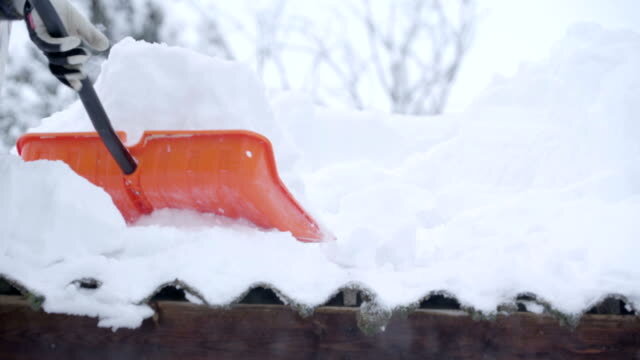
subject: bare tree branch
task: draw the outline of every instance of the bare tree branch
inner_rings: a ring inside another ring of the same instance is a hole
[[[451,88],[467,50],[474,24],[473,0],[453,0],[446,3],[442,0],[397,0],[386,2],[371,0],[360,0],[360,7],[346,6],[347,14],[356,20],[344,22],[359,25],[364,43],[358,40],[359,34],[352,29],[340,33],[334,41],[327,39],[326,33],[318,33],[316,29],[304,28],[299,31],[308,39],[313,51],[312,72],[320,73],[325,66],[337,78],[348,96],[348,103],[358,108],[371,105],[384,94],[391,112],[410,114],[436,114],[442,111]],[[314,93],[322,86],[321,81],[313,81]],[[376,83],[376,88],[362,85],[365,80]],[[457,7],[457,18],[448,10]]]

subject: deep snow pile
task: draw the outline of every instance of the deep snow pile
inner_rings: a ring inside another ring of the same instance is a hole
[[[609,293],[625,295],[637,310],[640,305],[640,270],[634,258],[640,251],[640,156],[638,110],[640,90],[640,35],[606,31],[596,26],[582,25],[574,27],[546,64],[524,66],[515,78],[498,81],[472,109],[465,113],[434,118],[414,118],[316,108],[302,95],[283,94],[268,101],[258,80],[240,65],[214,60],[185,50],[124,40],[114,48],[96,87],[117,128],[134,132],[146,129],[248,128],[266,134],[273,142],[285,182],[312,213],[337,235],[337,242],[319,245],[298,243],[289,234],[257,229],[213,216],[171,211],[159,212],[128,229],[104,193],[69,171],[64,164],[48,162],[25,163],[14,157],[0,157],[0,192],[3,198],[0,208],[0,273],[47,297],[43,307],[48,311],[100,316],[102,326],[137,326],[152,310],[141,302],[159,286],[179,278],[210,304],[228,304],[254,283],[268,282],[298,304],[321,305],[338,287],[355,282],[375,293],[377,304],[390,308],[415,302],[431,291],[449,291],[467,306],[489,313],[524,292],[532,292],[561,312],[577,315]],[[89,130],[88,121],[78,103],[44,121],[39,131]],[[73,281],[90,276],[103,282],[97,290],[80,289]]]
[[[279,154],[280,167],[288,169],[294,159],[290,157],[295,155],[285,133],[273,116],[259,79],[248,67],[234,62],[221,61],[184,49],[162,45],[137,42],[130,38],[126,38],[112,48],[109,60],[103,66],[95,87],[114,127],[127,133],[130,145],[136,143],[144,130],[188,129],[193,130],[224,129],[248,129],[262,134],[279,145],[275,151]],[[29,132],[94,131],[81,102],[76,102],[67,109],[43,120],[42,124]]]

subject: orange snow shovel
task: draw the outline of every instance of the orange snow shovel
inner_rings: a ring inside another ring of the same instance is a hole
[[[18,153],[27,161],[43,159],[64,161],[77,173],[108,192],[128,223],[134,222],[141,216],[159,209],[185,209],[245,219],[263,228],[291,232],[298,240],[306,242],[319,242],[327,239],[314,219],[297,203],[278,176],[273,151],[269,140],[258,134],[243,130],[220,131],[146,131],[138,144],[130,148],[124,147],[125,133],[116,134],[90,81],[84,78],[79,95],[97,133],[53,133],[24,135],[17,142]],[[48,0],[29,0],[41,16],[49,32],[58,37],[66,36],[65,28]]]

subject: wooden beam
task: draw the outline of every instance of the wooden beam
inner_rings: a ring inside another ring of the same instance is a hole
[[[393,316],[383,333],[367,336],[358,328],[356,318],[357,308],[321,307],[310,317],[304,318],[288,307],[279,305],[235,305],[226,310],[180,302],[156,302],[157,316],[153,319],[147,319],[139,329],[122,329],[115,332],[97,327],[96,318],[49,314],[33,310],[18,296],[0,296],[0,359],[24,360],[31,359],[176,359],[181,360],[204,359],[293,359],[318,358],[381,359],[640,359],[640,320],[635,316],[586,315],[576,329],[567,328],[550,316],[521,313],[497,317],[495,321],[475,320],[461,311],[418,310],[405,316]]]

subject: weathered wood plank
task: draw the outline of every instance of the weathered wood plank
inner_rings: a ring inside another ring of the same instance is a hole
[[[302,359],[306,358],[375,359],[640,359],[640,320],[634,316],[587,315],[575,330],[562,326],[553,317],[522,313],[499,317],[494,321],[476,321],[462,312],[419,310],[405,317],[394,316],[383,333],[368,337],[357,328],[355,308],[326,307],[318,309],[310,318],[303,318],[286,306],[272,305],[238,305],[225,310],[177,302],[157,302],[157,319],[149,319],[137,330],[112,330],[97,328],[94,318],[47,314],[34,311],[18,297],[0,297],[0,359],[26,360],[31,359],[171,359]]]

